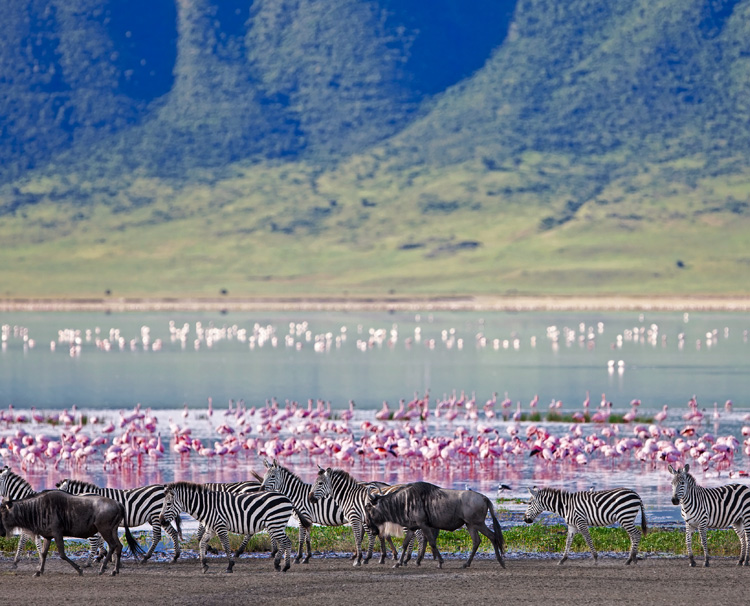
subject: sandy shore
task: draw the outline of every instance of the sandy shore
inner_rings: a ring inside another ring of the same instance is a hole
[[[93,311],[116,312],[139,311],[394,311],[718,311],[746,312],[750,310],[750,296],[723,297],[719,296],[601,296],[498,296],[434,297],[295,297],[273,298],[106,298],[56,299],[30,298],[0,299],[0,312],[23,311]]]

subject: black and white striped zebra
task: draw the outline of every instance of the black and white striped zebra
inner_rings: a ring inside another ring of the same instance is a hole
[[[208,489],[220,492],[229,492],[237,494],[245,494],[257,492],[263,490],[260,481],[249,480],[229,483],[203,483]],[[252,535],[246,535],[234,555],[235,559],[239,558],[246,548]],[[200,522],[195,538],[199,543],[205,532],[205,526]],[[275,556],[278,550],[278,546],[275,539],[271,538],[272,546],[271,557]],[[300,545],[299,550],[302,551],[302,533],[300,533]],[[215,552],[210,546],[206,546],[208,551]]]
[[[606,526],[619,523],[629,535],[631,543],[630,555],[625,564],[636,563],[638,548],[641,538],[647,534],[647,525],[644,506],[640,497],[635,491],[625,488],[614,488],[609,490],[573,492],[551,488],[529,489],[532,498],[528,505],[524,518],[525,523],[531,523],[542,511],[549,511],[563,518],[568,526],[568,531],[564,554],[559,564],[564,563],[567,559],[574,536],[579,533],[583,536],[596,563],[598,555],[589,532],[589,526]],[[635,522],[639,511],[641,515],[640,530]]]
[[[164,485],[156,484],[130,489],[103,488],[91,483],[66,478],[57,483],[58,488],[72,494],[96,494],[110,498],[122,504],[125,510],[124,526],[134,527],[149,523],[152,528],[152,543],[143,560],[144,564],[152,555],[161,538],[162,524],[159,519],[164,499]],[[164,525],[164,530],[168,533],[174,544],[174,555],[171,562],[176,561],[180,555],[181,525],[179,515],[174,518],[176,529],[169,522]],[[93,557],[90,552],[89,560]]]
[[[397,487],[390,487],[381,483],[373,483],[359,482],[343,469],[320,469],[311,490],[309,498],[312,503],[323,499],[332,498],[341,509],[347,521],[352,527],[355,537],[356,549],[354,566],[360,566],[362,562],[367,563],[372,557],[375,538],[365,523],[366,515],[366,507],[369,502],[369,493],[374,487],[384,493]],[[388,534],[388,540],[395,559],[399,557],[389,534],[397,530],[402,533],[403,529],[395,527],[380,535],[381,545],[381,563],[385,562],[385,546],[383,534]],[[368,538],[368,550],[365,556],[362,551],[362,544],[365,534]],[[410,546],[410,540],[408,545],[404,545],[405,550]]]
[[[686,463],[681,470],[676,470],[670,465],[668,469],[672,476],[672,504],[681,506],[681,513],[686,525],[686,545],[690,566],[696,566],[692,549],[692,533],[698,530],[704,554],[704,566],[709,567],[709,557],[707,541],[707,529],[732,527],[740,540],[741,552],[738,565],[750,566],[750,487],[739,484],[731,484],[710,488],[705,488],[698,485],[695,479],[689,472],[690,465]]]
[[[206,532],[200,542],[200,555],[203,572],[207,572],[206,547],[212,536],[218,535],[227,554],[228,562],[227,572],[232,572],[235,563],[229,546],[228,532],[250,535],[265,529],[280,547],[274,559],[274,566],[277,571],[282,569],[280,563],[283,554],[285,561],[284,571],[289,570],[290,564],[292,543],[284,531],[295,509],[291,501],[285,496],[279,493],[262,491],[242,494],[209,490],[205,485],[188,482],[176,482],[165,485],[165,497],[160,518],[166,520],[168,514],[185,512],[206,526]]]
[[[297,510],[314,524],[329,526],[340,526],[346,524],[347,520],[342,510],[333,498],[323,498],[313,501],[310,497],[312,485],[304,482],[301,478],[275,460],[272,464],[265,460],[263,461],[267,469],[262,479],[262,486],[264,490],[279,492],[287,496],[294,504]],[[309,533],[305,533],[304,542],[306,553],[303,563],[308,563],[311,556],[311,542]],[[299,562],[302,555],[303,543],[302,531],[300,534],[300,547],[295,561]]]
[[[0,472],[0,496],[14,501],[38,494],[25,479],[11,471],[9,467],[5,465]],[[42,553],[42,539],[23,529],[20,529],[18,546],[12,566],[16,568],[21,552],[27,541],[34,539],[40,558]]]

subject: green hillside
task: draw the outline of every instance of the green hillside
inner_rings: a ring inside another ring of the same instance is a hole
[[[554,294],[748,294],[750,290],[750,101],[750,1],[686,0],[587,0],[454,3],[345,0],[185,2],[155,12],[147,32],[102,2],[9,0],[0,11],[9,28],[0,40],[0,67],[7,74],[0,109],[3,120],[0,181],[0,296],[179,296],[229,294],[236,296],[313,295]]]

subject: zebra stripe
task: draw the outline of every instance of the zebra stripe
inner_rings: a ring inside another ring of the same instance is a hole
[[[186,512],[205,525],[206,531],[200,543],[200,554],[203,573],[207,571],[206,548],[208,542],[213,536],[218,535],[227,554],[228,560],[227,572],[232,572],[234,561],[229,546],[228,532],[250,535],[265,529],[277,542],[280,548],[274,559],[274,568],[281,571],[280,561],[283,553],[285,558],[284,572],[290,568],[291,542],[286,534],[285,529],[295,509],[290,500],[282,494],[263,491],[245,494],[239,494],[209,490],[204,485],[187,482],[175,482],[165,485],[165,497],[160,518],[164,519],[169,512],[176,513]]]
[[[152,528],[152,540],[151,545],[143,560],[145,563],[152,555],[157,545],[161,539],[162,525],[159,518],[164,499],[164,485],[156,484],[130,489],[103,488],[91,483],[66,478],[56,484],[58,488],[72,494],[96,494],[110,498],[123,505],[125,512],[124,526],[135,527],[148,523]],[[179,516],[175,518],[176,530],[168,521],[164,526],[164,530],[168,533],[174,544],[174,554],[172,561],[176,561],[180,555],[180,542],[181,526]]]
[[[4,497],[13,501],[21,499],[38,494],[25,479],[11,471],[8,466],[4,466],[0,474],[0,497]],[[35,540],[36,545],[40,560],[42,556],[42,538],[23,529],[20,529],[19,540],[15,557],[13,561],[12,567],[16,568],[22,549],[27,541]]]
[[[290,499],[300,513],[311,523],[327,526],[340,526],[347,523],[346,516],[333,498],[324,498],[314,501],[310,497],[312,485],[303,481],[294,473],[274,460],[273,465],[264,460],[267,470],[262,480],[261,488],[265,490],[282,493]],[[299,563],[304,546],[306,546],[306,553],[303,563],[308,563],[311,556],[311,544],[310,535],[307,531],[304,537],[300,531],[300,544],[295,562]]]
[[[692,549],[692,533],[698,530],[704,554],[704,566],[709,567],[709,556],[707,542],[707,529],[732,527],[740,540],[741,552],[738,565],[750,566],[750,487],[738,484],[730,484],[712,488],[705,488],[698,485],[695,479],[689,472],[690,464],[685,464],[682,470],[676,470],[670,465],[669,470],[672,475],[672,504],[681,506],[681,515],[685,522],[686,544],[690,566],[696,566]]]
[[[205,483],[202,485],[211,490],[222,492],[228,492],[238,494],[244,494],[256,492],[262,490],[260,481],[240,481],[229,483]],[[245,535],[242,542],[234,555],[235,559],[239,557],[245,550],[252,535]],[[203,523],[199,523],[196,539],[200,542],[204,535],[206,528]],[[272,548],[271,555],[275,556],[278,549],[275,539],[272,538]],[[211,551],[213,548],[207,547]]]
[[[641,498],[635,491],[625,488],[617,488],[600,491],[572,492],[551,488],[543,488],[539,490],[529,489],[532,498],[528,505],[524,519],[525,523],[531,523],[543,511],[550,511],[564,519],[568,526],[568,531],[564,555],[558,564],[567,561],[573,538],[579,532],[584,538],[596,562],[598,555],[589,532],[589,526],[605,526],[619,523],[628,533],[631,543],[630,555],[625,564],[636,563],[638,547],[642,536],[647,534],[647,526],[644,507]],[[635,518],[641,512],[641,528],[636,527]]]
[[[366,507],[369,502],[369,492],[375,488],[379,490],[395,489],[399,487],[389,487],[380,483],[365,483],[357,481],[343,469],[320,469],[310,492],[310,500],[314,503],[319,500],[329,498],[335,501],[343,512],[345,518],[351,526],[355,536],[356,550],[354,566],[360,566],[363,560],[366,564],[372,557],[375,538],[365,523],[366,517]],[[362,542],[366,534],[368,538],[368,550],[367,555],[363,557]],[[385,560],[385,539],[381,533],[381,562]],[[389,534],[387,539],[396,559],[397,553]]]

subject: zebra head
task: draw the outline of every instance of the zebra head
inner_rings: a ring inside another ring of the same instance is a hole
[[[312,503],[316,503],[320,499],[326,498],[332,496],[332,488],[330,474],[330,468],[324,469],[319,466],[319,472],[310,492],[309,498]]]
[[[669,471],[672,475],[672,498],[671,500],[673,505],[679,505],[684,497],[689,483],[692,477],[689,473],[690,466],[686,463],[681,470],[676,470],[670,464],[668,467]]]
[[[529,524],[533,522],[538,515],[545,509],[540,498],[540,491],[535,488],[528,488],[531,498],[524,516],[524,522]]]
[[[163,505],[159,517],[159,521],[162,526],[170,524],[172,520],[179,520],[180,514],[184,508],[180,500],[173,487],[165,486]]]
[[[281,492],[283,491],[284,481],[282,471],[275,458],[273,464],[271,464],[266,460],[264,460],[267,470],[263,477],[261,484],[261,489],[266,491]]]

